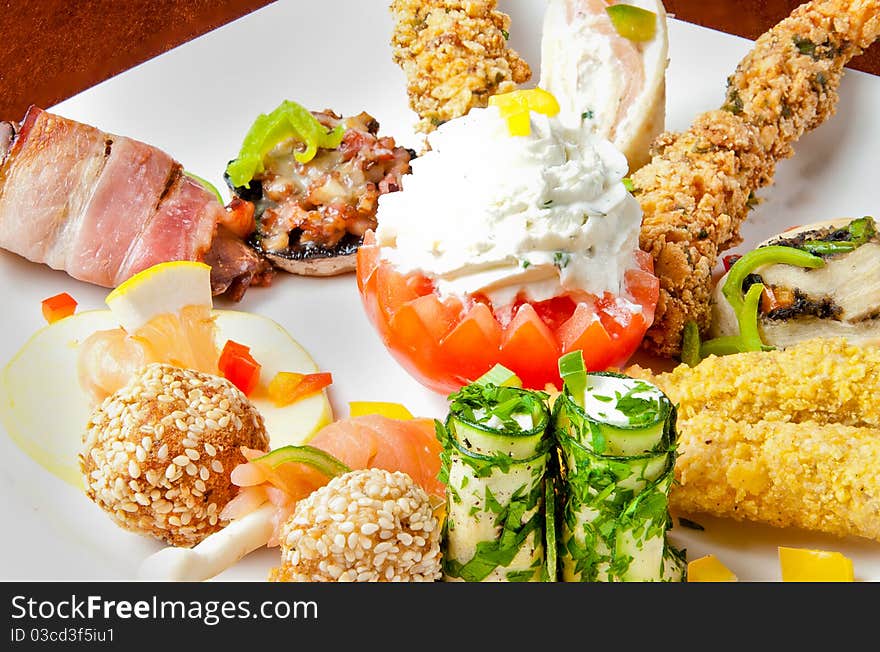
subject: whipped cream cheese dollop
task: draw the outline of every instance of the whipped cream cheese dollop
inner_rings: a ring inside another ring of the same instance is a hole
[[[380,196],[376,240],[383,258],[403,272],[420,272],[433,280],[440,297],[482,294],[498,309],[512,304],[520,293],[528,301],[542,301],[568,293],[586,292],[600,297],[606,291],[623,298],[625,270],[634,268],[642,211],[622,182],[628,168],[626,158],[614,145],[591,134],[589,125],[567,126],[558,120],[532,110],[530,135],[512,136],[498,106],[489,106],[443,124],[429,136],[430,150],[412,162],[412,173],[402,178],[402,191]]]

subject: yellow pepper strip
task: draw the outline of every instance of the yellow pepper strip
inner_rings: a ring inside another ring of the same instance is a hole
[[[511,136],[527,136],[531,133],[530,124],[530,112],[534,111],[552,117],[559,113],[560,107],[555,97],[547,91],[539,88],[517,90],[512,92],[493,96],[489,98],[489,105],[498,107],[502,116],[508,121],[508,129]]]
[[[350,409],[350,416],[354,417],[366,415],[380,415],[388,418],[400,420],[409,420],[414,418],[408,409],[401,404],[390,402],[366,401],[353,401],[349,403]]]
[[[737,576],[729,569],[713,554],[710,554],[693,560],[688,563],[687,582],[734,582],[738,581]]]
[[[839,552],[833,552],[780,546],[778,550],[783,582],[854,582],[853,562]]]

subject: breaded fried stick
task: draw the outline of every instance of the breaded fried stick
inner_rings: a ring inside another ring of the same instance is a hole
[[[512,91],[532,76],[528,64],[506,44],[510,22],[509,16],[496,10],[497,0],[392,0],[390,7],[395,24],[392,37],[393,59],[405,71],[410,106],[419,116],[418,131],[429,132],[450,119],[464,115],[473,107],[485,107],[491,95]]]
[[[647,351],[669,358],[679,355],[684,324],[693,319],[704,334],[709,327],[712,275],[719,253],[741,242],[739,230],[757,190],[771,183],[776,162],[793,154],[792,144],[807,131],[815,128],[834,112],[838,88],[846,63],[880,36],[880,0],[816,0],[802,5],[759,39],[728,81],[727,99],[722,109],[701,114],[686,133],[660,135],[652,147],[652,161],[631,175],[636,195],[644,212],[640,246],[652,254],[662,287],[654,323],[642,344]]]
[[[760,421],[753,424],[719,417],[708,411],[681,425],[680,457],[676,461],[676,476],[680,483],[671,490],[670,509],[682,513],[706,513],[721,517],[759,522],[778,527],[795,527],[840,536],[860,536],[880,541],[880,479],[876,472],[880,459],[880,429],[811,422]]]
[[[796,527],[842,536],[854,535],[880,540],[880,445],[880,347],[857,347],[840,338],[811,340],[787,349],[708,358],[693,368],[682,364],[671,372],[656,375],[635,366],[627,372],[654,382],[679,406],[679,439],[675,475],[677,481],[670,494],[670,508],[682,513],[703,513],[783,527]]]
[[[718,357],[710,356],[692,368],[682,363],[668,373],[656,374],[638,367],[628,368],[627,373],[653,382],[677,404],[679,420],[688,420],[708,410],[720,419],[732,419],[752,423],[762,420],[801,422],[838,423],[851,426],[880,428],[880,347],[851,345],[843,338],[818,338],[781,350],[748,352]]]

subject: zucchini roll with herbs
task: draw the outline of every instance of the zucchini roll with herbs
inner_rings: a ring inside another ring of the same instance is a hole
[[[666,535],[671,523],[668,508],[668,495],[672,483],[676,451],[675,408],[663,392],[650,383],[611,372],[586,373],[580,352],[574,352],[559,360],[565,389],[554,404],[554,431],[559,448],[562,504],[559,558],[563,581],[684,581],[684,555],[669,544]]]
[[[438,436],[443,443],[441,480],[447,484],[447,513],[444,529],[444,578],[448,581],[534,581],[555,580],[555,538],[547,546],[545,525],[547,517],[547,499],[552,497],[548,467],[551,461],[552,441],[548,428],[550,420],[546,394],[480,380],[467,386],[451,396],[450,411],[445,424],[437,424]]]

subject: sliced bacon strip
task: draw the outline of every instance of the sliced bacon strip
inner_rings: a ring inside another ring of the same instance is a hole
[[[185,174],[178,168],[176,176],[167,189],[156,210],[132,245],[127,257],[116,273],[114,284],[118,285],[136,273],[161,262],[183,260],[202,260],[211,245],[218,221],[224,215],[224,209],[211,192]]]
[[[0,246],[31,260],[76,275],[67,269],[66,250],[62,245],[66,242],[65,233],[70,222],[77,222],[94,189],[105,162],[105,134],[92,127],[54,116],[31,106],[0,168]]]
[[[137,246],[142,233],[153,216],[158,199],[164,191],[169,180],[176,172],[179,176],[179,164],[162,151],[128,138],[114,136],[108,143],[109,155],[89,202],[78,221],[70,220],[77,225],[75,233],[67,233],[65,239],[55,244],[67,251],[67,263],[65,269],[75,277],[108,287],[120,284],[119,273],[130,249]]]
[[[64,271],[76,279],[112,288],[136,273],[161,262],[181,260],[203,260],[211,245],[219,222],[225,215],[224,208],[212,193],[183,173],[182,166],[162,150],[129,138],[107,134],[91,126],[30,107],[17,134],[9,123],[0,123],[0,246],[28,259]]]

